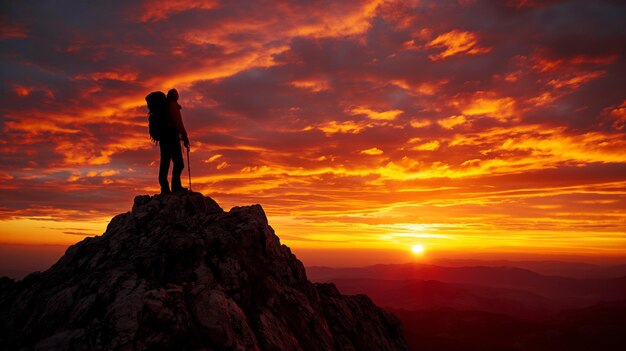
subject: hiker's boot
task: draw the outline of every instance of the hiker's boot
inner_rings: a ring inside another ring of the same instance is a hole
[[[174,173],[172,176],[172,184],[171,189],[172,187],[172,192],[176,193],[185,192],[187,191],[187,188],[182,187],[180,176],[176,176]]]
[[[180,186],[176,187],[173,186],[172,188],[172,192],[175,193],[183,193],[188,191],[188,189],[184,187]]]
[[[166,188],[161,188],[161,193],[159,194],[163,195],[167,194],[171,194],[171,192],[169,188],[169,186]]]

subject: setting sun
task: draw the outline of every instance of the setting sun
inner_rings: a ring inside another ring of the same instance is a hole
[[[423,245],[419,244],[417,244],[412,246],[411,251],[415,254],[420,254],[424,253],[425,249]]]

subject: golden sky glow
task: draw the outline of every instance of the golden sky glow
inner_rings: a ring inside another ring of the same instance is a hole
[[[215,199],[223,208],[260,202],[282,241],[297,250],[360,250],[363,254],[386,251],[379,260],[394,261],[393,252],[405,252],[408,260],[415,245],[422,245],[424,258],[438,253],[501,253],[626,257],[626,59],[626,29],[612,13],[623,13],[625,6],[617,2],[431,1],[370,1],[237,3],[218,1],[169,0],[63,4],[23,1],[3,5],[1,42],[2,74],[0,201],[0,244],[69,244],[103,232],[110,216],[129,210],[135,195],[157,193],[158,149],[149,142],[144,96],[151,91],[177,88],[192,146],[193,188]]]

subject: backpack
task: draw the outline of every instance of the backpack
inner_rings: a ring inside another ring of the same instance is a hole
[[[167,103],[166,96],[163,92],[157,91],[158,92],[153,92],[147,95],[145,99],[149,110],[148,118],[149,124],[149,132],[151,140],[155,142],[160,141],[166,130],[167,126]]]

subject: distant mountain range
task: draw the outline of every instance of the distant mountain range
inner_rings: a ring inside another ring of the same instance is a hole
[[[556,276],[560,276],[576,278],[617,278],[626,276],[626,264],[594,264],[585,262],[550,260],[490,260],[468,259],[435,259],[432,263],[439,266],[452,267],[467,267],[478,266],[501,267],[513,267],[526,269],[543,275]],[[581,256],[580,259],[585,259]]]
[[[581,263],[550,261],[520,261],[522,268],[513,266],[517,262],[505,261],[446,260],[438,262],[442,265],[416,264],[379,265],[357,268],[307,267],[307,276],[313,281],[334,283],[343,294],[367,294],[377,304],[393,311],[401,319],[409,347],[416,350],[626,350],[626,277],[611,277],[621,270],[619,266],[609,268]],[[573,276],[546,275],[527,269],[531,267],[539,271],[568,273]],[[600,277],[592,278],[595,271]]]
[[[547,276],[522,268],[504,266],[500,267],[479,266],[463,267],[447,267],[443,266],[409,263],[411,264],[377,265],[360,268],[345,268],[307,267],[307,273],[310,279],[320,282],[345,280],[350,279],[378,279],[383,280],[422,281],[433,280],[446,283],[466,284],[476,286],[518,290],[543,296],[550,299],[558,299],[562,304],[574,306],[606,300],[617,300],[626,298],[626,277],[614,278],[576,278],[557,276]]]
[[[465,284],[445,283],[433,280],[392,280],[370,279],[333,279],[332,282],[345,294],[354,294],[365,293],[379,305],[399,309],[411,310],[434,309],[442,309],[446,308],[469,311],[482,311],[496,313],[503,313],[514,316],[532,318],[540,317],[554,313],[564,308],[563,304],[557,300],[548,298],[521,290],[507,289]]]

